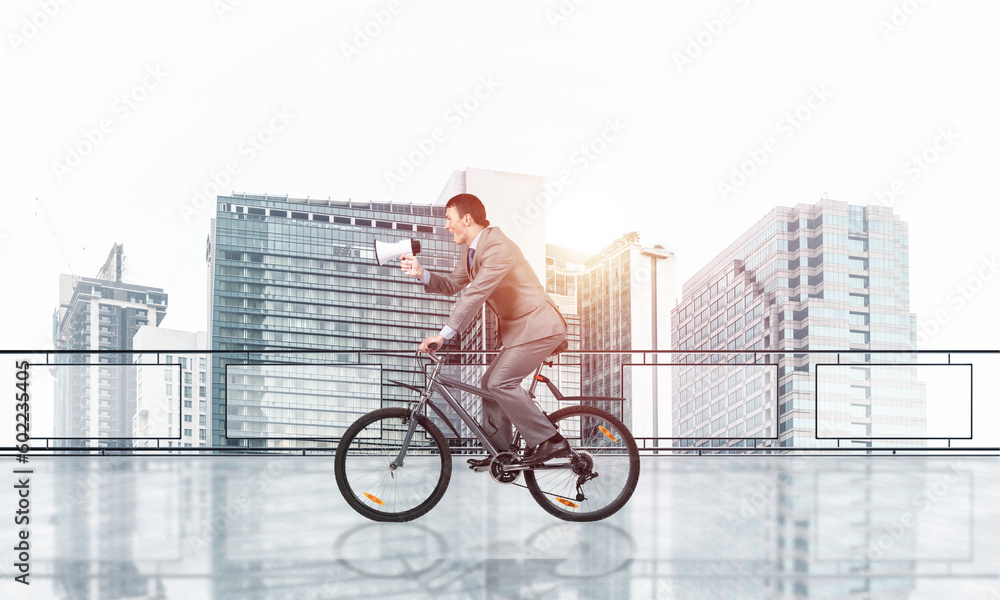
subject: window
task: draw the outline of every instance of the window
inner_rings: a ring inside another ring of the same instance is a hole
[[[190,429],[184,429],[183,432],[185,433],[183,433],[185,437],[190,437],[192,434],[192,430]]]

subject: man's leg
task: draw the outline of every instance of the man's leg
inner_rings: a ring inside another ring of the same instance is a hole
[[[513,434],[511,422],[498,402],[484,397],[482,401],[482,417],[480,423],[490,442],[501,452],[508,451]],[[485,389],[489,389],[489,381],[497,365],[505,363],[503,357],[507,350],[503,348],[490,364],[482,378],[481,387]]]
[[[484,423],[491,423],[499,426],[505,421],[514,425],[529,447],[534,447],[555,435],[557,430],[537,406],[521,385],[522,380],[533,372],[550,353],[561,344],[566,334],[558,334],[528,343],[504,349],[496,358],[484,377],[484,387],[496,398],[499,408],[492,402],[483,402],[483,413]],[[509,424],[506,429],[498,431],[496,439],[506,439],[501,447],[505,451],[511,439]],[[506,416],[502,422],[496,415],[496,407]]]

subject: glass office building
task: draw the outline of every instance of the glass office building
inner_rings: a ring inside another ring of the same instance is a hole
[[[878,438],[921,438],[926,434],[926,393],[913,368],[905,365],[913,361],[916,328],[909,301],[908,226],[887,207],[850,205],[825,199],[814,205],[800,204],[793,208],[777,207],[683,285],[683,299],[671,315],[674,349],[688,351],[673,375],[673,424],[678,446],[725,445],[835,446],[842,439],[851,445],[871,446]],[[899,350],[900,354],[832,353],[795,354],[794,351]],[[868,366],[873,362],[898,366]]]
[[[456,258],[451,235],[443,228],[445,210],[442,206],[300,199],[258,195],[236,194],[218,199],[207,251],[211,299],[210,330],[213,349],[234,352],[212,356],[212,443],[217,446],[286,446],[331,445],[355,418],[394,399],[412,399],[414,393],[391,382],[417,383],[416,362],[408,355],[374,357],[370,352],[413,351],[421,339],[437,331],[445,323],[455,301],[452,297],[424,294],[418,283],[400,273],[398,260],[384,266],[377,265],[373,244],[376,239],[389,243],[409,238],[421,242],[420,263],[439,274],[452,271]]]

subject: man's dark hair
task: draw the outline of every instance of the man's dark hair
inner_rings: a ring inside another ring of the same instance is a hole
[[[471,216],[474,222],[484,227],[489,227],[489,221],[486,217],[486,211],[485,207],[479,198],[473,194],[463,193],[452,197],[446,204],[446,208],[455,208],[459,217],[463,217],[467,214]]]

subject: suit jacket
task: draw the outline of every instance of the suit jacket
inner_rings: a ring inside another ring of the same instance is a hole
[[[512,347],[566,332],[566,323],[519,248],[496,227],[484,229],[478,242],[471,269],[468,264],[468,245],[462,244],[459,263],[447,278],[431,272],[426,291],[453,296],[464,289],[446,325],[461,333],[474,320],[484,302],[498,315],[504,347]]]

